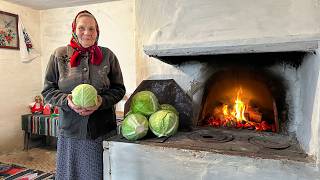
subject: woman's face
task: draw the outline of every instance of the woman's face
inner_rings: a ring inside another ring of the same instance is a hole
[[[95,43],[97,36],[96,22],[95,21],[92,17],[86,16],[82,16],[78,18],[77,17],[76,26],[76,34],[78,38],[78,40],[82,47],[86,48],[91,46]]]

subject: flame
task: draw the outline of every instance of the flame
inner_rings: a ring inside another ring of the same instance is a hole
[[[229,120],[235,119],[236,123],[237,122],[247,121],[244,114],[245,114],[246,107],[244,102],[241,100],[242,92],[242,88],[240,87],[237,91],[237,96],[235,101],[233,107],[232,111],[229,110],[228,105],[224,104],[222,107],[222,113],[224,117],[224,119],[231,119]]]
[[[235,112],[235,116],[238,122],[241,122],[243,120],[247,121],[244,115],[244,114],[246,107],[244,103],[241,99],[242,91],[242,89],[241,86],[237,92],[237,99],[235,101],[234,108]]]
[[[271,130],[275,133],[275,125],[262,120],[262,113],[257,110],[252,109],[249,104],[245,104],[243,96],[243,91],[241,87],[241,86],[236,90],[237,94],[232,108],[228,108],[228,104],[225,104],[217,106],[213,109],[212,116],[208,118],[208,124],[214,127],[232,127],[240,129],[254,129],[257,131],[266,131]]]
[[[223,105],[223,108],[222,108],[224,116],[228,116],[229,114],[228,105]]]

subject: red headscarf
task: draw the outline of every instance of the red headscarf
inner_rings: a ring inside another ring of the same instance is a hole
[[[97,42],[99,35],[99,28],[96,20],[92,14],[86,10],[79,12],[75,18],[72,24],[72,37],[69,45],[75,50],[73,54],[70,59],[70,63],[71,67],[75,67],[79,65],[80,63],[79,59],[78,61],[78,56],[83,53],[90,52],[91,56],[90,61],[91,64],[98,65],[102,62],[103,56],[101,49],[97,46]],[[80,14],[87,14],[93,17],[96,23],[97,37],[96,41],[95,41],[94,45],[91,46],[87,48],[82,47],[78,40],[78,38],[76,35],[76,21],[77,19]]]

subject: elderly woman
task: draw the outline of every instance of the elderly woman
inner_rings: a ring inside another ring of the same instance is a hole
[[[108,48],[97,46],[97,42],[99,35],[99,28],[95,18],[89,11],[82,11],[77,14],[72,24],[72,37],[69,45],[57,48],[51,56],[47,68],[45,76],[44,87],[42,94],[46,102],[59,107],[60,118],[59,125],[59,133],[57,145],[57,168],[56,179],[94,180],[103,178],[103,165],[102,152],[103,154],[102,142],[116,127],[115,114],[114,105],[122,99],[125,93],[125,89],[122,75],[118,60],[112,51]],[[98,93],[98,102],[96,106],[85,108],[81,108],[77,106],[72,102],[71,91],[78,85],[84,83],[89,84],[95,87]]]

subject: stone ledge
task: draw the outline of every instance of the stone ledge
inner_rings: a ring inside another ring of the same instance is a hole
[[[299,36],[277,37],[256,38],[248,39],[231,40],[221,41],[194,42],[177,42],[159,43],[155,42],[144,46],[144,51],[147,55],[155,57],[170,56],[186,56],[193,55],[191,56],[205,55],[228,54],[250,53],[273,52],[308,52],[313,51],[319,48],[320,35],[318,36]]]

